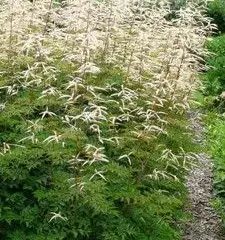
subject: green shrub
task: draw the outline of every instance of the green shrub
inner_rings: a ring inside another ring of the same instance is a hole
[[[58,9],[55,1],[43,2],[33,1],[33,7],[21,0],[21,9],[12,1],[7,7],[1,21],[4,25],[2,39],[0,66],[0,233],[0,239],[10,240],[180,240],[180,223],[184,216],[183,207],[186,200],[185,177],[187,170],[194,161],[195,145],[191,142],[190,131],[187,127],[186,114],[189,104],[189,96],[195,88],[193,81],[196,71],[194,57],[184,54],[180,55],[180,50],[185,53],[185,45],[195,44],[197,49],[202,50],[202,41],[197,33],[202,31],[189,17],[190,11],[186,10],[184,19],[177,25],[172,26],[175,34],[171,34],[171,24],[167,24],[162,18],[168,13],[166,9],[161,12],[154,3],[151,16],[159,18],[159,24],[152,21],[152,17],[140,20],[144,9],[127,14],[127,10],[137,10],[136,2],[126,2],[123,14],[120,4],[99,5],[91,1],[73,1],[62,9]],[[193,11],[193,15],[202,18],[200,11]],[[149,39],[158,39],[151,47]],[[173,38],[168,41],[165,32]],[[176,63],[180,63],[177,70]],[[190,38],[185,37],[190,33]]]
[[[218,115],[214,113],[209,113],[206,123],[207,123],[208,133],[208,140],[210,152],[213,158],[214,162],[214,187],[217,198],[214,201],[214,205],[218,210],[223,221],[224,224],[225,222],[225,160],[224,162],[225,156],[225,121],[224,117]]]
[[[68,161],[80,152],[80,157],[87,160],[90,154],[84,151],[88,143],[99,148],[99,140],[89,128],[88,123],[78,120],[74,131],[67,123],[63,123],[61,117],[65,115],[64,101],[53,94],[46,97],[40,98],[40,93],[47,88],[44,81],[39,87],[33,86],[21,88],[19,93],[9,98],[5,90],[1,90],[1,102],[6,104],[6,108],[2,108],[0,114],[0,177],[1,181],[0,192],[0,238],[6,240],[103,240],[179,240],[179,231],[175,223],[183,216],[182,208],[186,198],[186,192],[183,183],[185,170],[181,157],[175,166],[174,160],[168,164],[168,158],[160,160],[163,149],[171,149],[173,154],[181,154],[181,148],[187,151],[193,151],[193,145],[186,133],[186,123],[182,115],[172,114],[168,115],[167,134],[162,133],[156,138],[150,133],[137,138],[133,131],[142,125],[142,119],[136,117],[135,121],[121,122],[115,127],[108,121],[103,121],[101,125],[101,137],[108,138],[118,136],[120,143],[119,145],[112,141],[106,141],[101,144],[104,148],[102,152],[109,161],[108,163],[102,162],[84,165]],[[108,107],[108,117],[112,117],[121,110],[118,105],[108,101],[115,88],[121,89],[123,82],[123,71],[107,66],[98,76],[86,76],[86,81],[90,86],[95,87],[104,100],[102,103],[104,107]],[[65,85],[74,69],[65,65],[60,61],[58,80],[51,83],[60,91],[65,91]],[[78,103],[73,104],[66,110],[72,115],[78,115],[94,97],[80,88],[83,94]],[[59,142],[42,142],[55,131],[63,136],[64,146]],[[168,172],[170,177],[156,179],[146,176],[155,170]],[[0,84],[3,85],[15,81],[11,73],[0,77]],[[40,114],[47,107],[58,116],[47,116],[40,120]],[[145,95],[136,100],[136,107],[145,107],[146,102]],[[127,158],[119,160],[120,156],[132,152],[130,163]],[[107,92],[101,89],[108,84],[113,84],[114,88]],[[34,130],[38,143],[34,138],[18,141],[31,135]],[[131,89],[137,87],[137,83],[135,82],[129,86]],[[93,175],[97,170],[101,170],[100,175]],[[176,176],[180,181],[176,181],[172,176]],[[34,126],[35,121],[39,127]],[[21,66],[17,66],[18,71]],[[7,143],[12,144],[7,147]]]
[[[225,1],[223,0],[215,0],[209,3],[207,15],[213,19],[213,23],[214,23],[218,26],[218,30],[223,33],[225,32]]]
[[[225,91],[225,35],[223,35],[210,39],[206,44],[206,45],[211,54],[206,60],[206,64],[211,68],[204,75],[203,80],[204,78],[205,94],[210,95],[218,96],[222,91]]]

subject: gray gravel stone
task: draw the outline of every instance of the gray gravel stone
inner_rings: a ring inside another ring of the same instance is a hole
[[[186,240],[224,240],[225,238],[222,233],[221,225],[222,227],[221,219],[217,215],[214,209],[211,204],[213,197],[213,164],[210,158],[207,154],[203,153],[199,153],[197,156],[199,161],[197,166],[192,168],[189,172],[187,179],[186,185],[188,189],[189,195],[190,208],[186,211],[192,216],[192,220],[187,223],[184,230],[183,239]],[[191,123],[190,128],[194,130],[195,134],[195,138],[192,140],[201,144],[204,140],[205,129],[201,123],[201,115],[198,111],[193,111],[189,113],[189,118]]]

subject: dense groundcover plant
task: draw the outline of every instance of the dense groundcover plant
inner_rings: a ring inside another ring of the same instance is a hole
[[[223,222],[223,228],[224,230],[225,216],[225,166],[224,161],[225,153],[224,149],[225,139],[225,128],[224,115],[219,115],[214,112],[210,112],[207,117],[205,122],[206,122],[208,129],[208,135],[209,149],[211,154],[212,154],[214,161],[214,187],[216,196],[213,202],[214,205],[220,215]]]
[[[207,11],[207,15],[212,18],[213,22],[218,26],[219,33],[225,33],[225,2],[222,0],[213,0],[209,2]]]
[[[207,42],[206,46],[210,52],[211,54],[206,58],[206,62],[209,67],[209,70],[203,75],[204,83],[204,94],[210,96],[210,95],[218,97],[224,90],[225,92],[225,76],[224,72],[225,56],[225,35],[221,35],[213,38],[210,38]]]
[[[189,107],[192,93],[199,84],[196,73],[203,67],[198,63],[207,52],[203,49],[206,33],[212,29],[208,18],[204,14],[204,9],[189,1],[184,9],[177,10],[176,19],[168,20],[164,17],[170,13],[170,1],[119,1],[77,1],[38,1],[13,0],[0,2],[0,182],[0,238],[6,240],[68,240],[72,239],[83,240],[145,240],[180,239],[176,222],[182,217],[182,208],[185,198],[184,177],[187,170],[194,162],[194,147],[190,140],[185,120],[185,114]]]

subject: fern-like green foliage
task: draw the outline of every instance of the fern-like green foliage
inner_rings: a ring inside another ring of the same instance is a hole
[[[225,35],[221,35],[221,36],[216,37],[209,40],[206,44],[208,49],[211,53],[211,54],[206,60],[206,62],[211,69],[204,74],[204,79],[205,93],[208,95],[212,95],[216,96],[220,94],[221,92],[225,91],[225,74],[224,70],[225,58]]]
[[[224,117],[218,116],[218,114],[211,112],[206,119],[207,126],[209,130],[208,132],[209,148],[210,152],[213,156],[215,169],[214,170],[214,185],[216,194],[216,198],[213,203],[219,212],[221,217],[222,217],[223,223],[225,222],[225,164],[224,160],[225,156],[225,148],[224,150],[225,142],[225,126]]]
[[[97,136],[90,128],[89,123],[77,119],[74,129],[61,119],[66,113],[75,116],[80,114],[85,108],[89,110],[93,96],[82,87],[78,87],[77,91],[83,94],[81,98],[65,109],[65,99],[52,94],[41,98],[41,94],[48,86],[49,82],[43,82],[38,86],[20,87],[19,93],[9,98],[5,89],[1,89],[0,98],[6,105],[0,112],[0,178],[1,182],[0,191],[0,238],[6,240],[69,240],[73,239],[82,240],[176,240],[180,239],[177,223],[182,217],[182,208],[186,198],[186,192],[183,183],[186,170],[182,157],[175,162],[166,158],[162,159],[162,149],[171,149],[171,153],[179,155],[182,149],[186,151],[193,151],[194,146],[187,135],[185,116],[170,112],[165,119],[168,123],[166,129],[168,133],[160,133],[157,138],[150,133],[137,136],[133,132],[141,126],[143,119],[134,114],[131,121],[117,120],[116,126],[108,121],[101,121],[101,136],[107,139],[117,136],[119,140],[119,144],[114,141],[104,141],[102,153],[108,164],[100,161],[93,164],[75,164],[69,160],[78,154],[80,158],[86,160],[90,157],[89,152],[84,150],[87,145],[99,146],[99,140]],[[87,86],[95,87],[103,99],[102,106],[108,109],[108,117],[114,117],[120,110],[116,102],[110,101],[115,91],[122,89],[124,82],[124,73],[120,69],[102,65],[103,71],[96,76],[89,74],[85,76]],[[57,60],[51,64],[59,69],[57,79],[50,83],[65,95],[65,84],[76,69]],[[0,79],[1,87],[16,81],[12,72],[7,74],[7,64],[1,63],[6,72]],[[149,175],[156,169],[170,175],[166,177],[153,178]],[[144,93],[136,101],[136,107],[147,108]],[[27,68],[19,58],[13,74]],[[46,141],[50,134],[54,136],[54,132],[61,136],[59,141]],[[54,114],[44,116],[42,112],[46,111],[46,107]],[[111,90],[106,91],[102,88],[109,84],[113,85]],[[138,88],[138,83],[129,84],[129,89]],[[128,157],[120,157],[129,153]],[[113,100],[118,100],[116,94]]]

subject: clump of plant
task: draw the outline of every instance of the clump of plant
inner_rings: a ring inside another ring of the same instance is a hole
[[[0,237],[6,240],[28,239],[41,240],[65,240],[69,239],[86,240],[94,239],[99,240],[179,239],[179,231],[176,223],[182,216],[182,208],[185,198],[184,175],[194,162],[193,146],[186,127],[185,114],[189,107],[192,93],[198,85],[197,74],[202,67],[198,60],[206,54],[203,48],[207,31],[211,30],[210,23],[203,28],[201,24],[209,21],[193,3],[188,3],[188,8],[179,13],[180,17],[172,22],[164,19],[170,10],[168,1],[152,2],[140,1],[64,1],[62,5],[54,1],[32,1],[12,0],[1,5],[0,28],[1,34],[0,58],[0,178],[1,182],[0,197]]]
[[[225,47],[224,49],[225,43],[225,35],[221,35],[221,36],[210,38],[207,42],[206,46],[211,53],[208,57],[207,56],[206,62],[210,69],[204,74],[204,78],[205,92],[208,95],[218,96],[220,94],[224,91],[225,91],[225,79],[224,70],[225,56],[224,58],[225,51]]]
[[[208,130],[208,145],[211,156],[212,155],[214,162],[214,184],[215,198],[213,202],[213,204],[218,211],[222,219],[224,228],[225,216],[225,179],[225,168],[224,161],[225,153],[224,149],[225,139],[225,132],[224,115],[219,114],[214,112],[209,112],[207,117],[205,120]]]
[[[225,2],[222,0],[212,0],[214,1],[210,1],[208,5],[208,8],[207,12],[208,16],[212,18],[214,23],[217,25],[219,32],[224,33],[225,31]]]

